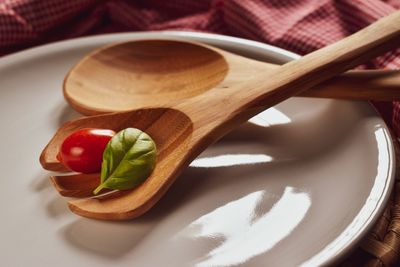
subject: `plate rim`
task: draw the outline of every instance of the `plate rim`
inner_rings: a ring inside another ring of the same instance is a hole
[[[13,53],[0,57],[0,69],[19,60],[26,60],[45,55],[58,52],[66,48],[70,48],[75,45],[80,46],[89,45],[101,40],[109,42],[115,42],[125,40],[130,38],[143,39],[157,38],[168,39],[198,39],[205,42],[210,41],[226,43],[234,43],[240,46],[250,47],[268,54],[279,54],[288,61],[300,58],[301,56],[281,48],[260,42],[237,37],[228,36],[210,33],[186,31],[145,31],[141,32],[129,32],[102,34],[75,38],[44,44]],[[395,179],[395,158],[393,140],[389,133],[391,132],[389,128],[370,102],[367,102],[370,109],[378,116],[381,121],[382,126],[386,131],[385,137],[389,159],[389,163],[385,183],[383,190],[379,196],[371,196],[373,189],[376,185],[376,182],[371,188],[369,198],[374,197],[378,197],[375,207],[363,224],[353,235],[346,244],[342,245],[335,250],[322,253],[333,241],[303,264],[304,266],[325,265],[337,262],[354,250],[361,240],[369,232],[385,209],[393,188]],[[312,259],[312,265],[309,264]]]

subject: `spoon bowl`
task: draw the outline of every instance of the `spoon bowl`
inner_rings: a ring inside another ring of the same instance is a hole
[[[168,40],[146,40],[121,43],[100,49],[87,56],[69,72],[64,81],[64,94],[71,106],[85,114],[99,113],[129,110],[135,107],[163,106],[167,103],[183,100],[203,93],[221,83],[227,74],[228,70],[228,64],[223,56],[215,51],[206,47],[187,42]]]
[[[63,88],[65,98],[74,109],[85,115],[92,115],[152,107],[170,107],[177,103],[204,93],[213,88],[223,89],[258,76],[261,72],[266,76],[274,71],[278,65],[258,61],[247,58],[218,49],[218,52],[203,45],[185,41],[171,40],[141,40],[114,44],[97,50],[82,59],[77,65],[72,68],[65,78]],[[400,71],[378,70],[350,71],[302,93],[303,96],[371,100],[389,100],[400,99]]]

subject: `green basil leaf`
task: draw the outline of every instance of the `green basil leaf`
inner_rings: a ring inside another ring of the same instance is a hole
[[[128,128],[119,132],[113,137],[107,145],[103,154],[103,159],[101,173],[101,184],[94,190],[94,194],[98,193],[104,188],[122,190],[132,189],[141,183],[149,176],[155,167],[156,159],[156,145],[149,135],[139,129],[133,128]]]

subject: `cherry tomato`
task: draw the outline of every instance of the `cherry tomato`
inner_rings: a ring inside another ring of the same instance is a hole
[[[99,172],[101,169],[102,159],[104,150],[107,144],[115,134],[115,132],[111,130],[103,129],[86,128],[74,132],[67,137],[63,142],[58,153],[57,157],[65,166],[73,171],[84,173],[92,173]]]

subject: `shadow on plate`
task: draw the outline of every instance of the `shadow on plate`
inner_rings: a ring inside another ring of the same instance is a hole
[[[58,122],[59,126],[60,126],[66,122],[68,121],[77,119],[83,117],[83,115],[79,113],[70,107],[69,105],[65,104],[61,110],[58,118]]]
[[[361,109],[353,104],[353,102],[336,100],[331,101],[327,101],[316,110],[311,106],[309,111],[294,110],[296,111],[285,110],[285,106],[280,108],[281,112],[290,117],[291,123],[262,126],[249,122],[244,124],[224,137],[219,142],[228,145],[242,141],[255,143],[264,147],[268,155],[273,155],[277,158],[285,157],[293,160],[315,157],[333,148],[357,128],[360,116],[376,116],[372,110],[368,109]],[[304,104],[301,106],[308,106]]]
[[[70,214],[70,211],[67,205],[66,200],[57,195],[55,195],[51,200],[47,201],[45,207],[46,207],[46,211],[49,216],[53,218],[57,218]]]
[[[39,192],[52,187],[51,181],[49,179],[49,175],[43,170],[34,177],[30,184],[30,188],[34,191]]]
[[[31,190],[38,193],[40,198],[41,206],[45,208],[48,215],[52,218],[56,218],[70,213],[69,208],[68,210],[66,199],[62,198],[55,190],[49,178],[49,174],[42,170],[39,174],[35,176],[30,185]]]

